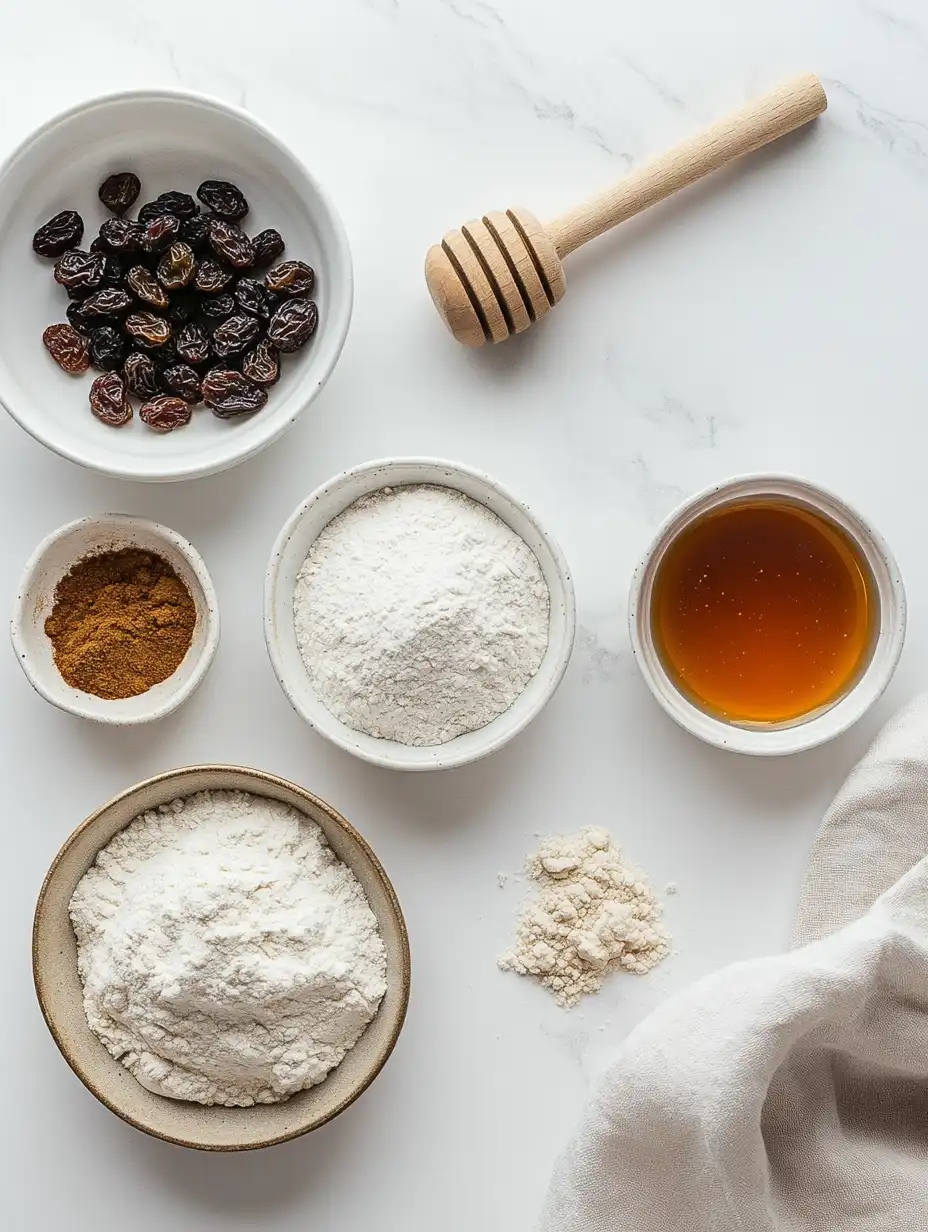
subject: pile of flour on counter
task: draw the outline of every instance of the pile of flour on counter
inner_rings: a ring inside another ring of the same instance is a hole
[[[356,731],[414,746],[435,746],[486,725],[510,707],[536,673],[547,650],[550,598],[538,560],[523,540],[493,513],[456,490],[437,486],[417,485],[384,489],[356,501],[321,531],[300,571],[294,595],[294,620],[299,649],[317,696],[339,720]]]
[[[355,874],[334,855],[319,827],[295,809],[267,798],[223,791],[201,793],[141,815],[111,840],[76,887],[70,903],[87,1019],[93,1032],[148,1090],[177,1099],[234,1106],[276,1102],[317,1083],[339,1064],[375,1015],[386,989],[386,956],[376,919]]]
[[[626,862],[607,831],[592,826],[570,835],[549,838],[527,861],[527,873],[537,884],[536,894],[525,903],[518,918],[515,946],[499,958],[500,969],[534,976],[553,993],[559,1005],[574,1006],[583,995],[599,991],[609,971],[619,969],[642,975],[668,956],[671,939],[661,920],[662,908],[646,877]]]

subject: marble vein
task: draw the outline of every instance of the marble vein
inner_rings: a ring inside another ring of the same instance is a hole
[[[716,449],[719,443],[720,417],[714,414],[697,414],[677,398],[663,393],[657,402],[642,409],[641,413],[643,418],[656,425],[669,427],[687,447],[698,447]]]
[[[853,105],[857,121],[864,132],[870,135],[891,155],[916,164],[923,164],[928,156],[928,124],[916,119],[905,117],[888,110],[874,106],[858,91],[843,81],[833,79],[827,83],[828,90],[840,92]]]
[[[638,454],[622,467],[623,489],[631,499],[630,504],[651,526],[655,526],[675,508],[687,495],[686,491],[678,485],[664,481],[656,477],[651,466],[642,454]]]
[[[469,6],[461,0],[442,0],[446,7],[457,17],[483,28],[493,27],[505,29],[506,23],[499,11],[483,0],[471,0]]]
[[[860,8],[864,15],[878,23],[886,31],[892,35],[901,37],[914,43],[924,49],[928,49],[928,35],[924,27],[911,18],[904,17],[881,6],[870,3],[866,0],[861,0]]]
[[[596,147],[627,165],[631,164],[631,155],[616,151],[601,128],[582,113],[578,106],[563,95],[558,95],[546,88],[537,88],[532,82],[536,79],[545,79],[547,65],[539,62],[528,48],[520,33],[513,29],[500,10],[483,0],[441,0],[441,8],[452,16],[456,24],[465,24],[472,28],[485,53],[484,70],[492,64],[500,88],[516,96],[531,109],[539,120],[555,123],[587,139]]]
[[[642,81],[663,101],[677,110],[682,111],[687,110],[685,102],[664,83],[650,73],[636,60],[626,54],[617,53],[616,58],[627,70]]]
[[[624,163],[627,168],[634,160],[629,153],[614,150],[600,128],[584,120],[580,119],[572,106],[564,99],[559,100],[535,93],[518,83],[514,83],[529,103],[538,119],[563,123],[570,130],[588,138],[593,144],[606,153]]]

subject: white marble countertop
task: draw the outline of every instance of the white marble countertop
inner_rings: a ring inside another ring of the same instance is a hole
[[[290,142],[330,189],[350,233],[356,265],[356,309],[348,344],[330,385],[287,440],[227,475],[176,486],[137,487],[95,476],[48,453],[2,416],[2,592],[11,600],[22,565],[40,537],[68,518],[113,508],[164,520],[196,542],[214,574],[224,615],[223,645],[207,683],[182,712],[146,730],[103,730],[56,712],[31,693],[9,653],[0,656],[6,851],[0,909],[4,991],[0,1041],[4,1093],[1,1216],[9,1232],[113,1230],[408,1232],[530,1229],[553,1161],[598,1072],[633,1024],[675,989],[722,964],[784,947],[805,851],[828,800],[883,718],[928,681],[928,584],[921,505],[928,445],[928,370],[923,339],[928,293],[928,18],[918,0],[655,0],[617,5],[601,0],[261,0],[51,0],[6,7],[0,61],[4,91],[0,144],[5,150],[58,109],[102,90],[143,85],[185,86],[243,104]],[[367,835],[393,877],[411,928],[415,985],[408,1023],[394,1056],[370,1092],[334,1123],[302,1140],[250,1156],[206,1156],[147,1139],[116,1120],[71,1075],[44,1027],[30,983],[29,932],[35,896],[49,861],[69,831],[102,800],[142,777],[183,763],[239,761],[290,776],[332,802]],[[342,468],[382,455],[438,454],[486,469],[536,507],[560,540],[576,575],[581,633],[565,684],[537,723],[499,755],[462,771],[407,777],[364,766],[322,742],[293,714],[268,665],[261,632],[261,587],[269,548],[286,515],[312,488]],[[841,741],[789,761],[750,761],[700,746],[659,712],[636,673],[624,627],[627,581],[658,520],[689,492],[736,471],[794,470],[837,490],[877,524],[896,552],[911,598],[910,634],[899,675],[878,709]],[[831,104],[823,120],[592,245],[569,263],[570,294],[542,328],[494,352],[465,353],[443,333],[422,286],[421,263],[428,244],[475,213],[522,202],[545,218],[783,77],[809,68],[823,77]],[[521,890],[496,874],[517,872],[536,835],[589,822],[608,826],[659,884],[679,883],[667,909],[680,952],[646,980],[618,976],[582,1008],[565,1014],[536,986],[495,970]]]

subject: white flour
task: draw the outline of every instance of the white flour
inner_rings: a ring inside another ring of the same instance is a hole
[[[482,727],[507,710],[537,672],[547,648],[550,598],[537,558],[523,540],[491,512],[457,491],[445,487],[411,486],[383,490],[358,500],[329,524],[317,538],[298,576],[293,603],[298,646],[318,697],[334,715],[350,728],[408,745],[433,746]]]
[[[276,1102],[321,1081],[343,1058],[373,1018],[386,989],[386,955],[374,915],[355,876],[330,850],[319,827],[294,809],[270,799],[234,792],[198,793],[140,816],[110,841],[77,886],[70,905],[88,1025],[147,1089],[177,1099],[234,1106]]]
[[[624,861],[620,849],[612,844],[609,833],[599,828],[586,828],[574,834],[547,839],[527,863],[527,872],[537,884],[537,893],[520,910],[514,948],[499,959],[501,969],[537,977],[563,1007],[575,1005],[585,994],[599,991],[609,971],[619,969],[644,974],[669,954],[670,938],[661,921],[661,906],[645,876]]]

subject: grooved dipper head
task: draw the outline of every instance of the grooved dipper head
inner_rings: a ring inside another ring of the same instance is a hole
[[[455,338],[464,345],[478,347],[486,341],[499,342],[526,329],[543,316],[563,296],[565,286],[562,265],[555,246],[535,216],[522,208],[489,214],[464,225],[460,230],[447,233],[440,245],[434,245],[427,254],[425,266],[426,281],[439,314]]]

